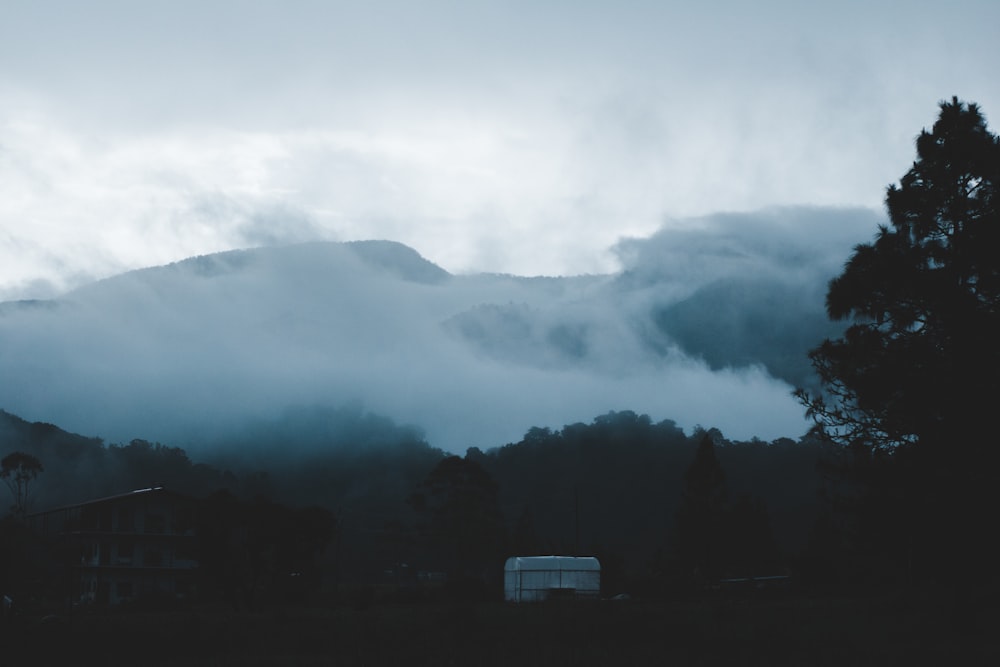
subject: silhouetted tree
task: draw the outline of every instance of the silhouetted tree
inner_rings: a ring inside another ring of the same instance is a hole
[[[31,483],[44,469],[41,463],[35,456],[19,451],[15,451],[4,457],[0,462],[0,475],[10,490],[14,500],[12,508],[15,515],[23,518],[26,512],[29,501],[29,488]]]
[[[699,443],[693,461],[684,476],[684,485],[681,502],[676,515],[676,550],[681,567],[689,574],[704,578],[715,578],[722,574],[726,541],[728,498],[725,476],[716,456],[713,433],[705,433]]]
[[[461,577],[485,578],[492,570],[500,571],[504,536],[503,518],[497,501],[498,487],[488,473],[477,463],[467,458],[449,456],[442,460],[427,476],[411,496],[410,502],[415,510],[426,517],[424,530],[429,542],[452,574]]]
[[[769,515],[765,503],[758,497],[747,492],[740,493],[735,502],[730,500],[726,476],[717,455],[716,440],[721,440],[721,433],[714,429],[703,431],[692,463],[685,473],[681,501],[676,514],[675,556],[684,576],[693,576],[695,580],[711,580],[723,577],[747,577],[772,574],[778,570],[781,558],[771,528]]]
[[[827,398],[799,394],[828,436],[844,444],[859,442],[886,449],[920,441],[924,446],[962,446],[958,433],[980,436],[985,431],[977,430],[996,401],[1000,384],[1000,199],[1000,139],[990,133],[977,106],[956,100],[941,104],[941,113],[931,132],[923,131],[917,140],[917,160],[898,185],[889,186],[886,199],[891,225],[881,227],[874,242],[857,246],[843,273],[830,283],[826,307],[831,318],[852,321],[842,338],[825,341],[810,354],[827,392]]]
[[[826,304],[830,318],[850,321],[842,338],[825,341],[809,355],[826,391],[823,396],[797,393],[825,436],[855,451],[854,461],[868,472],[880,472],[869,486],[869,497],[879,504],[884,521],[873,532],[882,533],[890,527],[900,532],[890,549],[871,557],[890,559],[897,568],[918,558],[922,569],[946,578],[945,568],[968,573],[994,569],[992,540],[981,523],[997,509],[994,487],[1000,455],[987,434],[993,432],[992,413],[1000,396],[1000,141],[989,130],[978,106],[953,99],[940,105],[940,114],[931,131],[923,131],[916,141],[917,159],[898,185],[888,187],[886,202],[891,226],[881,226],[874,241],[856,247],[842,274],[830,283]],[[870,465],[883,454],[889,455],[890,465]],[[871,518],[877,507],[870,503],[861,510]]]

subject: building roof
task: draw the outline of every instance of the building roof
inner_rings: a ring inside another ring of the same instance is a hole
[[[155,494],[166,494],[180,498],[187,498],[187,496],[171,491],[160,485],[139,489],[132,491],[73,504],[65,505],[26,515],[29,517],[39,516],[56,512],[88,506],[117,501],[124,499],[145,496]]]

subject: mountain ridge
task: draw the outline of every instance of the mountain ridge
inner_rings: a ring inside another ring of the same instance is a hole
[[[657,416],[673,415],[689,428],[701,423],[718,424],[740,438],[795,436],[805,428],[801,410],[788,395],[797,374],[809,373],[804,349],[772,354],[766,328],[734,325],[764,321],[799,324],[796,314],[815,319],[817,313],[799,307],[816,287],[768,275],[735,292],[680,284],[674,273],[645,269],[642,281],[622,280],[624,273],[561,277],[521,277],[502,274],[450,274],[405,244],[383,241],[319,242],[229,251],[124,273],[77,289],[49,302],[0,305],[0,373],[14,381],[0,385],[0,408],[123,442],[140,435],[194,449],[238,431],[251,417],[273,418],[289,407],[317,404],[339,406],[354,404],[424,430],[431,445],[457,451],[511,441],[532,426],[573,422],[615,409],[632,409]],[[779,286],[789,298],[768,298]],[[801,337],[787,336],[779,342],[799,343]],[[698,331],[720,330],[709,339]],[[795,312],[775,313],[789,304]],[[730,315],[719,320],[719,307]]]

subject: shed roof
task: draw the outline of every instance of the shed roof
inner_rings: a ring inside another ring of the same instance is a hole
[[[541,570],[588,571],[600,571],[600,563],[596,557],[583,557],[551,555],[547,556],[517,556],[508,558],[505,564],[505,571],[526,570]]]

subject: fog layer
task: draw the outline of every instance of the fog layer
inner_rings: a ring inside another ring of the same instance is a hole
[[[823,315],[822,293],[854,244],[869,239],[879,219],[872,211],[800,208],[675,222],[650,238],[625,240],[615,248],[626,270],[614,275],[537,278],[490,274],[453,275],[422,258],[416,250],[393,242],[315,243],[221,253],[129,273],[82,287],[56,300],[0,303],[0,407],[27,419],[52,422],[70,430],[119,442],[138,437],[185,446],[194,450],[304,406],[353,406],[419,428],[431,444],[452,451],[516,442],[531,426],[561,426],[613,410],[629,409],[675,420],[681,427],[716,426],[731,438],[798,436],[807,428],[800,407],[789,394],[793,386],[811,382],[805,351],[830,330]]]

